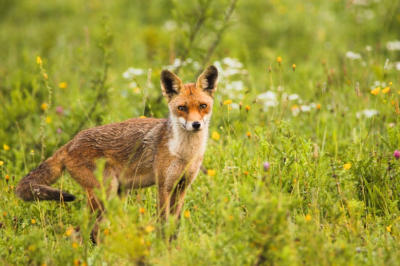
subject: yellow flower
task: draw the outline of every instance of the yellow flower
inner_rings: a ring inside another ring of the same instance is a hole
[[[41,108],[42,110],[46,110],[48,108],[48,104],[46,103],[42,103]]]
[[[387,93],[391,90],[389,89],[391,88],[387,87],[383,89],[382,92],[383,93]]]
[[[277,62],[280,64],[282,62],[282,58],[280,57],[281,56],[277,57]]]
[[[296,183],[297,183],[297,179],[294,179],[293,182]]]
[[[70,227],[70,229],[69,227],[65,233],[66,236],[70,236],[73,232],[74,231],[72,227]]]
[[[107,229],[104,229],[104,235],[109,235],[109,229],[105,228]]]
[[[378,87],[374,89],[371,91],[371,94],[376,95],[379,93],[380,89],[380,87]]]
[[[189,218],[190,216],[190,211],[185,211],[184,216],[185,218]]]
[[[246,111],[249,111],[251,109],[249,105],[246,105],[245,107]]]
[[[296,68],[296,64],[293,63],[292,66],[293,70],[297,69]]]
[[[34,150],[31,150],[31,154],[34,155],[35,154]]]
[[[223,102],[224,105],[229,105],[233,103],[233,101],[229,99]]]
[[[34,219],[32,219],[31,222],[32,224],[36,224],[36,220]]]
[[[305,217],[306,222],[307,221],[311,221],[312,220],[312,216],[309,214],[308,213]]]
[[[38,65],[42,66],[42,60],[40,56],[37,56],[36,61]]]
[[[142,118],[142,119],[147,117],[145,116],[141,116],[138,118]]]
[[[216,171],[211,169],[207,170],[207,175],[210,176],[214,176],[216,173]]]
[[[218,141],[220,138],[220,134],[218,132],[214,131],[212,134],[212,136],[211,136],[214,140]]]
[[[155,228],[153,226],[149,225],[148,224],[145,228],[145,232],[148,233],[149,233],[155,230]]]
[[[67,87],[67,83],[66,82],[63,82],[59,83],[59,88],[64,89],[68,88]]]
[[[3,144],[3,149],[7,151],[11,149],[10,148],[7,144]]]
[[[386,227],[386,231],[391,232],[392,230],[391,229],[392,225],[390,225]]]
[[[244,175],[248,175],[250,173],[248,171],[244,171]]]
[[[140,208],[139,211],[142,215],[143,214],[145,213],[145,209],[144,208]]]
[[[389,82],[389,86],[392,86],[392,82]]]
[[[0,161],[0,166],[1,166],[5,163],[3,161]]]
[[[73,243],[72,244],[72,248],[74,248],[74,249],[78,248],[78,244],[75,242]]]
[[[316,107],[319,111],[321,108],[321,104],[318,103]]]
[[[50,124],[52,122],[52,118],[48,116],[47,118],[46,116],[46,120],[45,118],[46,123]]]
[[[248,138],[251,138],[251,132],[248,131],[246,134]]]
[[[48,77],[49,76],[45,73],[43,73],[43,76],[46,80]]]
[[[352,166],[351,163],[347,163],[343,165],[343,167],[345,170],[349,170],[351,167]]]

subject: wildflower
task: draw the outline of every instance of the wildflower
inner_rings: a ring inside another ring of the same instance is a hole
[[[216,173],[216,171],[211,169],[207,170],[207,175],[210,176],[214,176]]]
[[[184,216],[185,218],[189,218],[190,216],[190,211],[185,211]]]
[[[379,93],[380,89],[380,87],[378,87],[374,89],[371,91],[371,94],[376,95]]]
[[[251,132],[248,131],[246,134],[248,138],[251,138]]]
[[[148,224],[145,228],[145,232],[148,233],[149,233],[155,230],[155,228],[153,226],[149,225]]]
[[[43,75],[44,79],[48,79],[48,75],[45,73],[43,73]]]
[[[230,106],[228,106],[228,110],[231,111],[232,109],[232,107]]]
[[[234,218],[233,215],[230,215],[229,218],[231,220],[235,219]]]
[[[293,182],[296,183],[297,183],[297,179],[294,179]]]
[[[293,71],[296,69],[296,64],[294,62],[292,65]]]
[[[76,266],[80,265],[80,260],[76,259],[74,261],[74,265]]]
[[[400,151],[399,150],[395,150],[393,155],[396,159],[397,161],[400,157]]]
[[[318,111],[319,110],[321,109],[321,104],[319,102],[316,107]]]
[[[233,101],[229,99],[227,100],[226,100],[222,103],[225,105],[229,105],[233,103]]]
[[[244,171],[244,175],[248,175],[250,173],[248,171]]]
[[[52,122],[52,118],[48,116],[47,118],[46,116],[46,120],[45,118],[46,123],[50,124]]]
[[[3,144],[3,149],[7,151],[11,148],[6,144]]]
[[[390,225],[386,227],[386,231],[391,232],[392,230],[391,229],[392,225]]]
[[[220,139],[220,134],[218,132],[214,131],[212,134],[211,138],[212,136],[212,140],[213,139],[217,141]]]
[[[389,86],[392,86],[393,83],[391,82],[389,82]]]
[[[144,208],[140,208],[139,211],[142,215],[143,214],[145,213],[145,209]]]
[[[345,170],[349,170],[351,167],[352,166],[351,163],[347,163],[343,165],[343,167]]]
[[[36,154],[35,153],[34,149],[33,151],[32,149],[30,153],[32,154],[30,155],[32,155]]]
[[[312,220],[312,216],[309,214],[308,213],[305,217],[305,220],[309,222],[310,221]]]
[[[138,118],[142,118],[143,119],[147,117],[145,116],[141,116]]]
[[[62,132],[62,131],[59,127],[57,130],[58,135],[59,134],[63,133]]]
[[[269,162],[265,162],[263,165],[264,171],[268,171],[270,168],[270,163]]]
[[[66,236],[70,236],[73,232],[73,228],[71,226],[70,229],[69,227],[65,233]]]
[[[107,229],[104,229],[104,235],[109,235],[109,229],[105,228]]]
[[[282,58],[279,56],[278,58],[277,56],[277,61],[280,65],[282,61]]]
[[[387,93],[391,90],[389,89],[391,88],[387,87],[383,89],[382,92],[383,93]]]
[[[42,103],[41,108],[42,110],[46,110],[48,108],[48,104],[46,103]]]
[[[1,166],[5,163],[3,161],[0,161],[0,166]]]
[[[5,178],[8,183],[9,177],[9,175],[6,175]]]
[[[37,56],[36,61],[38,65],[42,66],[42,60],[40,56]]]
[[[251,109],[249,105],[246,105],[245,107],[246,111],[249,111]]]
[[[66,82],[63,82],[59,83],[59,88],[64,89],[68,88],[67,87],[67,83]]]
[[[75,242],[72,243],[72,248],[76,249],[77,247],[78,249],[78,244]]]
[[[61,115],[62,115],[64,111],[62,106],[57,106],[56,108],[56,112]]]
[[[34,219],[32,219],[31,222],[31,224],[36,224],[36,220]]]
[[[7,216],[7,212],[4,211],[3,214],[4,217]]]

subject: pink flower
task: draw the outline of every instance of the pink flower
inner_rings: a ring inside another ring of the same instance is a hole
[[[393,155],[396,159],[397,161],[400,157],[400,151],[399,150],[395,150]]]
[[[56,108],[56,112],[61,115],[62,115],[64,111],[62,106],[57,106]]]
[[[265,162],[263,166],[265,171],[268,171],[270,167],[270,163],[269,162]]]
[[[63,133],[62,132],[62,131],[59,127],[57,130],[58,135],[59,134]]]

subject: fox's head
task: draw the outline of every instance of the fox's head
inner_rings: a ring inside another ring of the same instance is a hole
[[[207,126],[210,120],[213,104],[213,99],[214,93],[217,89],[218,69],[214,66],[209,66],[199,77],[196,84],[192,83],[188,84],[183,84],[181,80],[174,74],[168,70],[163,70],[161,74],[161,86],[163,94],[167,99],[170,111],[171,117],[175,123],[177,123],[185,130],[194,132],[198,132]]]

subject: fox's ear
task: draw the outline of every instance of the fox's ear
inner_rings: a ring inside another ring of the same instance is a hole
[[[161,74],[161,86],[163,95],[168,99],[168,101],[174,96],[179,94],[182,87],[182,81],[174,74],[171,71],[167,70],[163,70]]]
[[[202,73],[198,79],[197,84],[197,88],[198,88],[206,92],[212,97],[217,89],[218,70],[215,66],[211,65]]]

